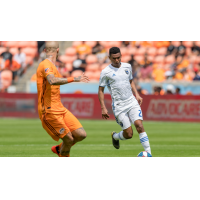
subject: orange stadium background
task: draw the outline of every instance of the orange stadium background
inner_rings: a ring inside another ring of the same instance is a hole
[[[61,86],[61,98],[64,105],[66,107],[79,118],[96,119],[101,119],[101,111],[97,96],[98,86],[101,71],[109,64],[108,54],[109,48],[116,46],[121,49],[122,58],[122,62],[127,62],[131,64],[133,73],[134,81],[138,90],[145,99],[142,106],[144,119],[148,120],[177,121],[200,121],[200,41],[60,41],[60,54],[56,64],[59,71],[63,77],[78,76],[84,72],[92,81],[88,84],[72,84]],[[37,97],[36,78],[35,73],[39,62],[45,59],[45,54],[44,49],[45,45],[45,41],[0,41],[0,117],[21,117],[38,118],[37,107]],[[112,119],[114,119],[111,108],[111,98],[106,89],[105,101]]]

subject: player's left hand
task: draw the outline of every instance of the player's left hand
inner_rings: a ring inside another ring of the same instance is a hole
[[[143,99],[144,98],[142,98],[138,95],[137,94],[136,98],[140,106],[142,105]]]
[[[88,83],[90,80],[88,76],[87,77],[84,73],[80,76],[76,77],[74,77],[74,82],[84,82]]]

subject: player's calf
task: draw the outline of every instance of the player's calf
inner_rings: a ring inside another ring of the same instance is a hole
[[[123,134],[124,138],[129,139],[131,139],[133,136],[133,132],[132,127],[130,127],[128,128],[124,130],[123,129]]]
[[[118,133],[113,134],[113,138],[116,140],[124,140],[131,139],[133,135],[133,131],[131,125],[130,127]]]
[[[60,155],[63,156],[69,156],[70,150],[72,146],[74,143],[74,139],[71,133],[69,132],[66,136],[62,138],[63,142],[61,147],[60,150]]]
[[[142,120],[136,120],[134,123],[135,126],[137,131],[139,134],[145,132],[142,122]]]
[[[149,140],[147,135],[144,129],[142,122],[142,120],[136,120],[134,123],[135,126],[139,134],[140,142],[142,145],[145,151],[146,151],[151,154],[151,150]]]

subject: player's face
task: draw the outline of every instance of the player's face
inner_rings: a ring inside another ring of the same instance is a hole
[[[116,67],[120,67],[121,63],[121,53],[116,53],[118,54],[111,54],[109,57],[109,58],[111,61],[113,66]]]

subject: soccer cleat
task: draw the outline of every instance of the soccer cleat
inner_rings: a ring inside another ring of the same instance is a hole
[[[113,131],[111,134],[113,146],[117,149],[121,148],[120,147],[119,140],[115,140],[113,137],[114,133],[115,134],[117,133]]]
[[[51,148],[52,152],[58,155],[59,157],[59,145],[55,145],[57,146],[54,146]]]

